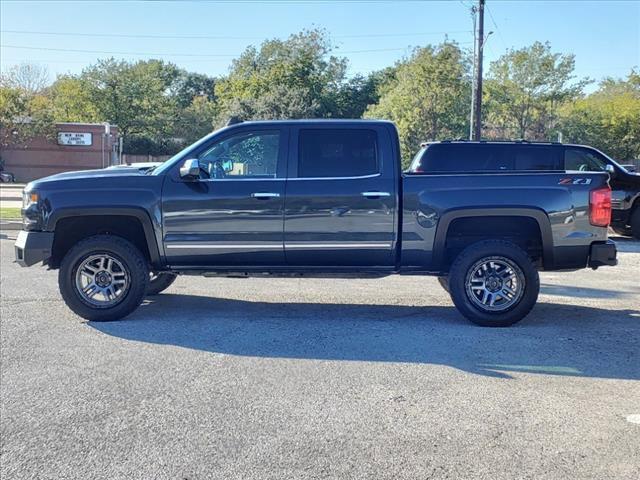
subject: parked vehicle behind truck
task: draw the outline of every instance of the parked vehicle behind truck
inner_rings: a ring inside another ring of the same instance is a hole
[[[606,172],[510,170],[495,164],[482,166],[453,158],[444,166],[401,173],[399,143],[394,124],[382,121],[307,121],[250,122],[235,124],[212,133],[145,175],[138,171],[61,174],[30,183],[24,191],[24,228],[16,242],[16,260],[25,267],[41,262],[59,272],[59,286],[66,304],[79,315],[93,321],[116,320],[134,311],[148,294],[161,292],[180,274],[236,276],[241,275],[348,277],[402,275],[437,275],[461,314],[483,326],[508,326],[524,318],[535,305],[539,290],[538,270],[570,270],[616,264],[616,246],[606,238],[611,215],[611,193]]]

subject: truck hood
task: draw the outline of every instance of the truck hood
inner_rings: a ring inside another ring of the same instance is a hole
[[[28,191],[58,183],[69,183],[82,184],[84,182],[95,184],[104,178],[123,177],[144,177],[146,175],[135,168],[117,168],[113,169],[103,169],[75,171],[61,173],[35,180],[27,184],[24,190]]]
[[[66,172],[57,174],[40,179],[37,181],[50,181],[66,179],[78,179],[100,177],[110,177],[116,175],[131,175],[135,176],[144,175],[137,168],[114,168],[112,169],[103,169],[89,170]]]

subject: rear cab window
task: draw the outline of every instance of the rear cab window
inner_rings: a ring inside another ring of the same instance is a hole
[[[408,173],[470,173],[524,171],[558,171],[563,170],[560,149],[545,145],[474,143],[436,143],[427,145],[418,152],[411,165]]]
[[[377,174],[380,170],[377,137],[375,130],[363,129],[304,129],[299,132],[298,178],[360,177]]]

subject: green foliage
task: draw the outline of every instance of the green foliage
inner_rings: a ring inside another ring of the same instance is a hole
[[[77,76],[60,76],[48,91],[52,102],[52,113],[57,121],[84,122],[107,122],[117,125],[124,140],[124,153],[171,154],[210,131],[214,122],[215,113],[214,102],[214,79],[205,75],[187,72],[170,63],[158,60],[140,61],[133,63],[109,59],[100,61]]]
[[[175,116],[176,120],[173,124],[172,131],[172,137],[180,139],[181,145],[187,145],[192,143],[201,138],[212,131],[218,115],[219,108],[216,102],[212,100],[210,96],[206,95],[192,97],[191,103],[187,107],[179,109]]]
[[[58,78],[49,89],[49,96],[51,100],[52,114],[57,122],[100,122],[106,119],[100,115],[97,107],[93,102],[89,84],[84,79],[68,75],[63,75]]]
[[[39,93],[34,93],[25,89],[1,85],[0,90],[0,147],[5,147],[9,145],[23,145],[35,136],[42,135],[48,137],[54,137],[54,127],[49,98]]]
[[[225,123],[232,115],[244,119],[335,118],[380,118],[394,121],[399,129],[404,167],[423,141],[467,137],[471,87],[469,55],[451,42],[415,49],[411,55],[393,66],[370,74],[347,77],[347,59],[332,54],[334,48],[325,30],[304,30],[287,38],[266,41],[257,47],[249,47],[232,63],[229,73],[221,78],[185,71],[168,62],[153,60],[130,62],[108,59],[99,61],[78,75],[61,75],[47,88],[48,72],[41,67],[26,64],[7,69],[0,79],[0,145],[25,143],[35,135],[54,135],[53,122],[108,122],[118,126],[124,138],[124,152],[132,154],[172,154]],[[562,132],[566,141],[591,144],[622,160],[640,157],[640,75],[633,71],[626,80],[606,79],[592,95],[581,94],[588,81],[574,79],[574,56],[551,52],[550,44],[537,42],[528,47],[510,51],[491,64],[484,88],[484,136],[490,138],[555,139],[557,133]]]
[[[172,64],[157,60],[141,61],[131,64],[124,61],[109,60],[100,61],[95,65],[83,71],[81,78],[88,87],[91,100],[105,120],[117,125],[123,135],[147,135],[151,137],[161,137],[170,134],[167,119],[171,119],[176,109],[176,98],[169,94],[179,75],[179,70]]]
[[[510,50],[496,61],[491,63],[488,77],[484,84],[487,135],[491,137],[542,140],[546,139],[548,132],[556,126],[558,106],[579,97],[588,80],[574,82],[575,78],[573,74],[575,63],[574,55],[563,55],[551,52],[550,43],[535,42],[532,46],[516,50]]]
[[[600,149],[618,160],[630,160],[640,158],[640,74],[632,70],[626,80],[607,79],[601,83],[597,91],[586,97],[567,104],[561,110],[561,127],[565,140],[570,142],[588,144]]]
[[[375,85],[372,80],[359,76],[347,82],[346,78],[347,60],[330,55],[332,45],[326,33],[321,30],[309,30],[291,36],[285,40],[270,40],[263,43],[260,48],[250,47],[233,63],[229,75],[217,83],[215,91],[220,107],[220,123],[232,116],[248,119],[273,119],[327,117],[360,117],[369,103],[375,100]]]
[[[378,104],[370,106],[365,115],[370,118],[378,118],[391,120],[395,122],[399,131],[403,161],[403,167],[407,167],[411,158],[423,141],[463,137],[467,135],[469,114],[470,84],[469,62],[465,55],[455,43],[444,43],[437,46],[430,46],[416,49],[410,57],[396,65],[394,71],[385,73],[387,81],[380,86],[380,99]]]
[[[188,72],[183,70],[178,73],[177,78],[174,83],[172,95],[175,95],[178,107],[183,108],[188,108],[192,103],[195,98],[202,98],[210,102],[215,101],[214,90],[216,79],[203,74]]]

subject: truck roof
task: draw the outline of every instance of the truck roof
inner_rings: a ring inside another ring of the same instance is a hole
[[[261,120],[247,121],[237,120],[230,123],[230,125],[254,125],[277,124],[283,125],[288,124],[295,125],[324,124],[333,124],[333,123],[342,125],[349,124],[367,124],[390,125],[394,125],[393,122],[387,120],[371,119],[296,119],[292,120]]]

